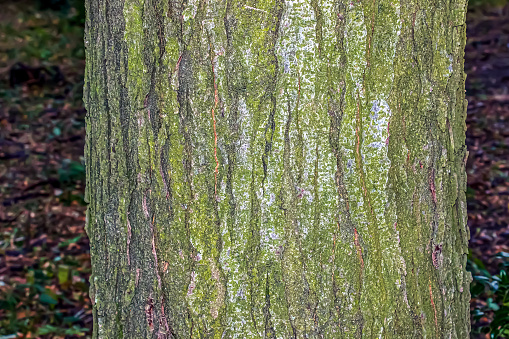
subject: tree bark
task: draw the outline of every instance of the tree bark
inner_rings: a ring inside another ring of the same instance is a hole
[[[90,292],[94,316],[93,338],[468,338],[471,275],[465,269],[469,236],[465,201],[466,175],[464,59],[466,0],[88,0],[85,41],[87,60],[84,101],[86,105],[87,231],[90,238],[93,273]]]

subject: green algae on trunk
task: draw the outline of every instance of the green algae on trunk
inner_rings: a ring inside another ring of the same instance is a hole
[[[91,281],[95,338],[467,338],[469,331],[469,274],[465,269],[469,233],[466,224],[464,57],[466,0],[421,0],[272,0],[224,1],[87,0],[86,42],[87,60],[84,100],[87,108],[87,232],[90,238],[93,270]]]

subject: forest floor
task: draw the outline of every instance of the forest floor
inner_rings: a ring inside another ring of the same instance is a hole
[[[82,2],[75,0],[75,6],[60,11],[40,10],[30,1],[6,2],[0,13],[0,339],[15,338],[85,338],[91,335],[92,318],[88,289],[88,278],[91,272],[87,238],[84,229],[86,207],[83,200],[85,177],[83,161],[85,111],[81,100],[82,94],[84,63]],[[497,253],[509,251],[509,5],[473,7],[467,17],[468,42],[465,56],[466,60],[468,112],[467,117],[467,143],[470,154],[467,162],[468,184],[467,192],[471,253],[469,262],[489,275],[498,273],[501,260]],[[482,310],[473,320],[473,337],[489,339],[489,334],[480,334],[493,318],[496,307],[482,292],[472,300],[471,311]]]
[[[507,273],[509,245],[509,64],[509,5],[502,6],[470,8],[467,17],[467,44],[465,52],[466,92],[468,100],[466,141],[469,152],[467,166],[468,184],[467,189],[468,223],[471,233],[470,248],[471,252],[469,266],[479,266],[482,270],[473,270],[474,283],[486,278],[493,282],[491,275],[495,275],[502,268]],[[480,309],[484,310],[472,322],[473,333],[477,333],[487,326],[493,317],[493,311],[497,311],[501,307],[491,302],[496,298],[489,298],[486,293],[477,293],[472,289],[474,298],[471,303],[473,313]],[[509,324],[509,315],[504,315],[505,322]],[[509,288],[505,286],[506,295]],[[503,310],[508,311],[507,304]]]
[[[76,1],[77,6],[59,11],[41,10],[31,1],[9,1],[1,6],[0,17],[0,338],[84,338],[91,333],[92,319],[90,301],[88,297],[88,279],[91,271],[88,240],[84,231],[86,205],[83,200],[85,177],[83,158],[85,128],[82,95],[84,65],[83,26],[83,2]]]

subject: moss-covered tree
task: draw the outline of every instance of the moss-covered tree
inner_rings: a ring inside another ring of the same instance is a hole
[[[466,223],[465,111],[463,58],[464,54],[466,0],[88,0],[85,42],[87,58],[85,90],[87,137],[86,149],[88,221],[93,270],[90,294],[94,312],[94,338],[468,338],[470,274],[465,271],[469,233]]]

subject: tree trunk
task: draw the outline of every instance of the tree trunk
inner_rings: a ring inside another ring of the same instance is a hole
[[[93,272],[90,292],[94,316],[93,338],[469,338],[470,273],[465,270],[469,232],[466,224],[465,121],[467,104],[464,95],[464,58],[466,0],[164,0],[88,0],[85,42],[87,54],[85,101],[87,109],[87,232],[90,238]]]

